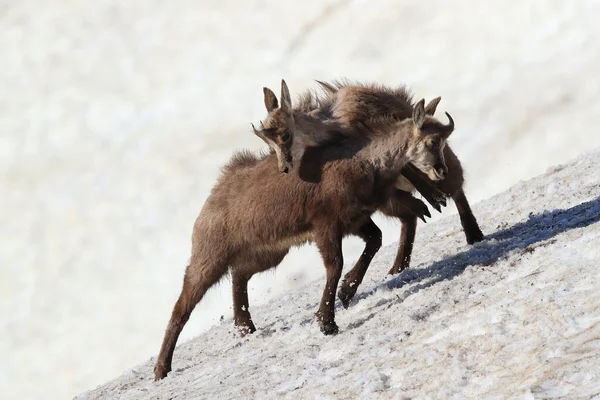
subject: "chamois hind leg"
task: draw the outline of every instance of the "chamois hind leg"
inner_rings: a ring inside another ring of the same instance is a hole
[[[464,182],[464,172],[460,162],[455,154],[449,146],[445,146],[444,155],[448,169],[448,173],[445,179],[437,183],[438,186],[441,191],[450,195],[454,201],[457,208],[466,238],[467,243],[470,244],[483,240],[484,236],[478,224],[463,190]]]
[[[227,264],[220,261],[219,262],[208,266],[201,265],[193,263],[188,266],[185,273],[182,291],[173,309],[171,317],[168,325],[165,334],[157,360],[154,368],[155,380],[159,380],[166,377],[171,370],[172,359],[177,340],[191,313],[197,304],[203,297],[208,289],[216,283],[224,276],[227,271]]]
[[[483,240],[484,236],[471,209],[471,208],[462,188],[452,195],[454,201],[457,208],[466,238],[468,245]]]
[[[245,274],[235,273],[232,269],[232,286],[234,318],[234,322],[242,337],[250,333],[254,333],[256,330],[249,311],[248,290],[248,283],[249,277]]]
[[[342,232],[339,226],[334,224],[334,226],[322,227],[315,232],[315,242],[321,254],[326,270],[326,284],[323,293],[319,309],[317,313],[317,317],[322,333],[326,335],[337,334],[339,330],[335,320],[335,296],[337,287],[341,276],[343,265],[342,242]]]
[[[236,260],[232,266],[231,272],[232,276],[232,290],[233,300],[234,322],[239,331],[242,336],[256,332],[256,329],[249,311],[248,288],[248,282],[254,274],[270,269],[279,265],[288,252],[287,250],[282,252],[268,253],[263,253],[258,255],[248,256],[246,255],[238,261]]]
[[[363,252],[353,268],[345,275],[338,293],[338,297],[341,301],[344,308],[347,308],[351,300],[354,296],[367,271],[368,268],[373,258],[382,245],[382,232],[370,217],[367,222],[360,226],[356,234],[365,241],[365,248]]]

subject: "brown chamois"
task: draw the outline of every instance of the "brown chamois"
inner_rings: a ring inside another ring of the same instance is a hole
[[[328,83],[317,81],[327,94],[323,98],[310,93],[302,95],[300,107],[304,110],[323,117],[332,118],[338,121],[344,126],[351,127],[363,125],[367,121],[385,116],[394,120],[403,120],[412,114],[412,97],[406,87],[392,88],[382,85],[340,82]],[[442,151],[448,171],[446,178],[436,183],[432,182],[442,192],[453,199],[457,208],[466,238],[467,243],[471,244],[483,240],[483,235],[463,190],[464,180],[464,174],[462,166],[456,155],[447,144]],[[401,234],[398,253],[394,263],[389,273],[396,274],[409,266],[416,229],[416,220],[413,216],[407,215],[400,218],[402,222]],[[409,180],[405,179],[408,166],[398,181],[397,188],[409,192],[413,192],[415,180],[413,175]],[[426,114],[433,116],[441,98],[439,97],[432,100],[426,107]],[[419,174],[416,168],[409,171],[413,174]],[[418,163],[412,163],[419,169],[423,170]],[[428,179],[424,174],[422,179]],[[429,178],[433,177],[428,173]]]
[[[334,120],[320,119],[321,116],[293,109],[290,118],[286,119],[281,116],[286,113],[279,108],[279,104],[275,94],[269,88],[263,87],[264,103],[268,113],[265,123],[261,122],[261,129],[257,130],[252,124],[253,132],[266,143],[277,156],[280,171],[286,173],[294,169],[294,163],[298,164],[299,175],[302,179],[310,181],[314,179],[315,171],[320,171],[319,163],[314,161],[310,155],[318,152],[318,147],[323,144],[334,145],[336,140],[335,133],[335,127],[340,125]],[[390,192],[388,201],[377,210],[388,216],[403,219],[420,217],[426,223],[425,216],[431,216],[424,203],[414,197],[407,190],[399,190],[396,183],[396,188]],[[346,274],[338,295],[343,305],[346,309],[362,281],[374,254],[373,250],[375,246],[369,245],[353,269]],[[421,192],[430,194],[429,200],[440,212],[440,205],[446,205],[440,201],[444,198],[438,197],[438,193],[443,196],[415,167],[416,175],[412,170],[404,168],[401,170],[419,187]],[[443,163],[435,166],[431,173],[436,180],[443,178],[447,169]],[[370,231],[375,232],[381,237],[381,231],[370,217],[366,222],[370,227]],[[282,81],[282,98],[289,97],[289,91],[284,81]],[[379,119],[378,124],[396,124],[396,120]],[[432,102],[425,109],[431,108]],[[369,258],[365,254],[372,254]]]
[[[327,137],[326,130],[322,130],[322,124],[327,124],[327,118],[320,118],[315,129],[315,117],[306,118],[309,114],[301,110],[306,107],[305,103],[291,111],[296,114],[302,129],[298,131],[296,140],[290,133],[290,129],[266,129],[262,122],[260,131],[252,125],[253,132],[264,141],[277,156],[279,171],[287,174],[293,167],[294,158],[299,161],[302,157],[307,147],[314,147],[323,142],[330,142],[333,138]],[[441,212],[441,206],[446,206],[445,194],[437,189],[430,180],[423,177],[419,170],[409,163],[401,172],[414,186],[437,210]],[[264,103],[268,113],[276,111],[279,107],[276,95],[269,88],[263,87]],[[284,90],[289,90],[282,81],[282,95]],[[433,105],[435,100],[426,106],[426,111]],[[335,120],[334,125],[339,124]]]
[[[321,164],[321,175],[317,181],[304,181],[297,172],[282,174],[277,171],[277,158],[275,153],[258,157],[246,152],[236,154],[225,168],[204,204],[194,226],[192,237],[192,254],[184,275],[182,291],[173,309],[154,369],[155,379],[164,378],[171,369],[173,353],[178,338],[193,309],[209,289],[230,270],[232,279],[234,316],[235,323],[241,331],[251,332],[255,330],[249,310],[247,291],[248,280],[255,274],[277,266],[283,259],[291,247],[314,241],[322,256],[326,272],[326,283],[316,316],[322,332],[327,335],[338,332],[334,313],[335,294],[343,267],[342,238],[351,232],[379,246],[381,237],[376,237],[366,222],[372,213],[386,202],[402,167],[408,162],[426,156],[430,168],[441,163],[443,143],[453,130],[452,119],[447,126],[426,115],[422,101],[416,104],[412,117],[394,124],[371,124],[369,136],[340,128],[336,132],[336,145],[320,145],[315,156]],[[286,89],[278,115],[282,126],[287,126],[295,132],[289,93]],[[421,146],[425,142],[438,141],[438,147]]]

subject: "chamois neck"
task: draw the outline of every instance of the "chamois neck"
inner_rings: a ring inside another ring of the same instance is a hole
[[[370,142],[360,153],[361,158],[374,165],[384,173],[387,172],[397,174],[405,165],[409,160],[408,155],[410,135],[412,130],[412,125],[405,122],[397,122],[390,125],[378,127],[369,127]]]
[[[317,146],[329,141],[333,138],[334,134],[333,132],[338,132],[343,129],[336,121],[330,120],[322,120],[301,112],[294,112],[294,119],[297,129],[295,135],[299,142],[301,141],[308,146]]]
[[[341,127],[338,123],[332,120],[321,120],[301,112],[295,112],[294,117],[296,128],[294,135],[294,140],[292,148],[294,160],[300,160],[304,152],[309,147],[316,147],[327,144],[334,140],[338,140],[341,135],[348,134],[345,129]]]

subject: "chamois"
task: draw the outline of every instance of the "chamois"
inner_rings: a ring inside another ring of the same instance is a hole
[[[352,83],[345,81],[335,81],[331,84],[321,81],[317,81],[327,94],[327,99],[319,99],[320,107],[328,109],[332,117],[345,126],[353,126],[357,124],[361,124],[366,120],[384,115],[397,120],[402,120],[410,116],[412,111],[412,99],[405,87],[396,88],[394,89],[383,85]],[[467,243],[471,244],[481,241],[484,237],[469,204],[464,192],[464,173],[461,163],[447,143],[443,150],[444,158],[448,169],[448,173],[445,179],[436,183],[439,189],[454,200],[461,220]],[[426,114],[433,116],[442,97],[437,97],[426,106]],[[401,185],[403,190],[414,192],[414,187],[404,179]]]
[[[276,95],[269,88],[263,87],[264,103],[268,113],[265,123],[261,122],[261,130],[252,125],[253,132],[266,143],[277,156],[281,172],[288,173],[298,163],[299,175],[303,180],[311,180],[315,170],[320,171],[319,162],[315,163],[309,155],[318,152],[318,147],[324,144],[334,146],[336,139],[334,129],[323,129],[328,126],[338,126],[338,122],[317,114],[299,111],[302,105],[293,109],[290,117],[286,117],[285,112],[280,109]],[[425,205],[405,190],[401,190],[397,188],[391,191],[387,202],[377,210],[388,216],[403,219],[420,217],[426,223],[425,216],[431,216]],[[365,250],[352,270],[347,273],[338,294],[343,306],[347,308],[362,281],[374,254],[373,250],[375,246],[367,241]],[[444,197],[418,169],[406,166],[402,171],[419,190],[439,211]],[[443,162],[429,171],[435,180],[443,178],[447,170]],[[366,222],[370,227],[379,237],[382,233],[370,217]],[[282,82],[282,98],[290,96],[286,84]],[[381,118],[378,123],[396,124],[397,120]],[[439,102],[434,100],[424,108],[427,115],[431,107]],[[372,254],[367,259],[366,254]]]
[[[164,378],[171,369],[173,353],[178,338],[196,304],[203,298],[204,294],[230,270],[232,276],[234,316],[235,323],[242,332],[253,332],[255,328],[248,308],[247,284],[252,275],[277,266],[292,247],[311,241],[315,242],[321,254],[326,271],[326,282],[319,308],[316,314],[322,332],[326,335],[338,333],[334,309],[336,289],[342,272],[343,262],[341,241],[345,234],[355,234],[379,247],[381,239],[380,232],[367,223],[371,214],[385,203],[400,171],[407,162],[427,158],[428,169],[443,164],[441,148],[455,125],[448,114],[449,124],[445,125],[425,114],[423,100],[415,105],[411,118],[391,124],[369,124],[370,135],[339,127],[335,130],[336,145],[321,145],[314,156],[319,162],[321,173],[318,180],[307,181],[300,178],[298,171],[286,174],[277,171],[278,160],[275,154],[255,156],[247,152],[237,153],[223,171],[204,204],[194,226],[192,237],[192,254],[184,275],[182,291],[173,309],[154,369],[156,380]],[[276,117],[291,130],[296,131],[289,93],[284,83],[284,95]],[[422,146],[423,142],[438,142],[439,146]],[[332,131],[335,125],[322,124]]]
[[[412,111],[412,97],[406,87],[392,88],[382,85],[354,83],[339,81],[328,83],[317,81],[326,93],[325,97],[309,92],[301,96],[300,104],[295,108],[323,118],[333,118],[345,127],[362,126],[367,121],[384,117],[394,120],[402,120],[410,116]],[[448,169],[446,179],[434,183],[441,192],[453,199],[457,208],[467,243],[471,244],[483,240],[483,235],[464,192],[464,174],[462,165],[448,144],[443,149],[443,156]],[[409,266],[416,229],[417,220],[411,215],[400,216],[402,224],[398,253],[389,274],[397,274]],[[410,164],[403,170],[396,187],[409,193],[414,191],[415,176],[420,174],[417,168],[409,168]],[[442,97],[437,97],[430,102],[425,109],[427,115],[433,116]],[[432,178],[431,173],[426,176],[421,173],[423,179]],[[406,179],[408,170],[411,174],[410,181]],[[423,170],[417,163],[413,163],[419,169]],[[430,199],[422,192],[427,200]]]
[[[314,118],[300,118],[300,122],[306,122],[301,131],[298,131],[296,141],[290,133],[289,127],[279,127],[284,129],[266,129],[262,122],[260,131],[252,123],[252,128],[255,134],[264,141],[277,156],[279,170],[285,174],[293,168],[294,158],[299,161],[307,147],[314,147],[324,142],[330,143],[331,139],[320,126],[314,129]],[[433,207],[440,211],[442,206],[446,206],[445,195],[434,186],[429,179],[425,179],[410,162],[402,171],[402,175],[411,182],[414,186],[430,203]],[[264,103],[268,113],[275,112],[279,107],[276,95],[268,87],[263,87]],[[306,104],[301,104],[300,107],[294,108],[293,113],[302,113],[301,108],[306,108]],[[435,100],[426,106],[425,111],[431,115],[428,110],[436,105]],[[321,118],[320,122],[327,123],[327,118]],[[306,103],[306,97],[301,99]],[[281,90],[288,90],[287,86]]]

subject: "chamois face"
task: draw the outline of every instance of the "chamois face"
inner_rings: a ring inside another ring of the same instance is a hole
[[[253,126],[254,133],[262,139],[276,154],[278,161],[278,167],[280,172],[287,173],[293,169],[292,147],[294,138],[295,123],[293,117],[289,90],[284,80],[282,80],[281,97],[281,107],[279,107],[278,101],[274,93],[268,88],[263,88],[265,106],[268,112],[265,122],[261,124],[260,131]]]
[[[413,129],[409,149],[407,153],[410,161],[433,181],[439,181],[445,178],[448,171],[445,163],[443,151],[445,146],[446,140],[452,132],[454,128],[454,122],[450,115],[446,113],[449,120],[448,125],[444,125],[432,116],[440,99],[436,98],[430,102],[427,107],[424,107],[424,99],[415,105],[413,112]]]

